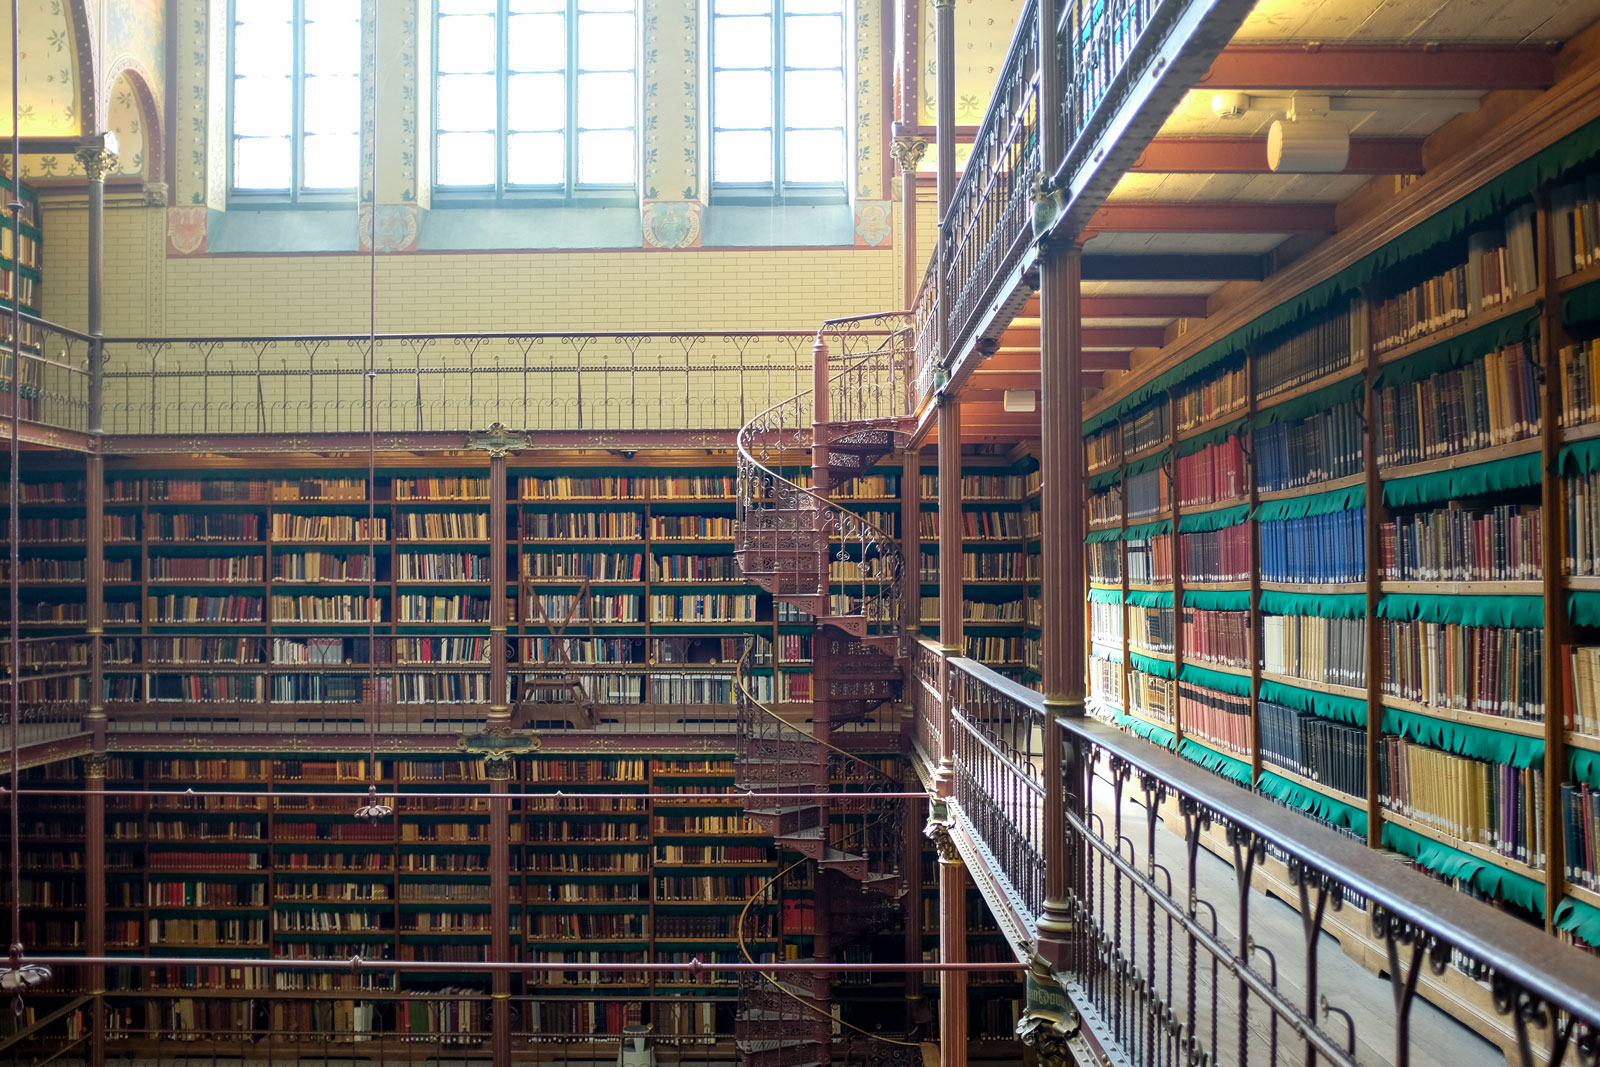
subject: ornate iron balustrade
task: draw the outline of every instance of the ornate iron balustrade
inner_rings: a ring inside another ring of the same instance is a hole
[[[913,390],[912,409],[919,410],[938,384],[939,363],[938,338],[940,307],[938,296],[938,256],[935,248],[935,255],[930,259],[910,313],[913,336]]]
[[[19,740],[26,745],[73,735],[82,732],[83,719],[89,704],[89,663],[90,641],[86,634],[26,638],[20,640],[21,670],[13,673],[10,662],[11,650],[9,642],[0,643],[0,662],[5,668],[0,680],[0,729],[9,730],[11,685],[14,678],[19,684]]]
[[[937,643],[924,638],[914,643],[911,649],[911,676],[908,682],[914,711],[914,737],[926,758],[937,764],[946,758],[940,721],[942,653]]]
[[[1037,921],[1044,901],[1044,730],[1047,719],[1037,694],[965,659],[949,660],[950,714],[953,724],[954,799],[981,847],[988,852],[992,869],[1000,873],[1019,914]]]
[[[1039,795],[1038,773],[1062,773],[1067,802],[1064,855],[1070,888],[1066,904],[1075,930],[1065,967],[1057,968],[1083,1023],[1101,1044],[1140,1064],[1295,1061],[1357,1067],[1359,1045],[1385,1050],[1395,1065],[1409,1064],[1421,1024],[1414,1011],[1419,988],[1454,969],[1453,1003],[1470,1003],[1474,995],[1503,1020],[1499,1041],[1521,1063],[1600,1063],[1600,963],[1583,951],[1563,945],[1507,914],[1162,748],[1093,719],[1059,719],[1065,750],[1047,760],[1038,746],[1047,712],[1041,696],[968,659],[949,660],[956,735],[956,809],[998,876],[1036,922],[1042,901],[1031,891],[1040,863],[1025,845],[1043,844],[1033,809],[1015,799]],[[1380,957],[1393,994],[1393,1016],[1376,1015],[1343,998],[1355,980],[1334,970],[1345,954],[1324,944],[1324,934],[1366,939]],[[1299,936],[1272,938],[1251,924],[1268,888],[1299,911]],[[1201,869],[1204,839],[1233,862],[1221,882]],[[1159,831],[1163,818],[1183,825],[1183,839]]]
[[[1093,127],[1095,118],[1129,64],[1136,44],[1166,0],[1077,0],[1063,6],[1056,33],[1057,59],[1062,69],[1065,95],[1061,108],[1062,138],[1069,160],[1081,137]],[[1047,168],[1052,174],[1062,161],[1047,161]]]
[[[105,340],[105,431],[125,435],[361,433],[367,431],[369,361],[376,433],[468,431],[496,423],[529,431],[736,430],[753,414],[805,388],[811,379],[810,331],[675,331],[671,332],[382,334],[373,347],[365,335],[204,338],[112,338]]]
[[[1007,59],[940,228],[945,276],[944,299],[948,306],[940,309],[946,324],[946,349],[939,358],[946,363],[965,345],[976,322],[1022,257],[1032,235],[1031,191],[1041,169],[1039,132],[1037,3],[1029,1],[1021,14]]]
[[[87,335],[58,326],[24,313],[22,317],[23,351],[20,400],[16,407],[23,421],[64,430],[83,431],[87,429],[89,406],[89,339]],[[12,376],[9,338],[0,340],[0,415],[9,416],[14,408],[11,398]]]

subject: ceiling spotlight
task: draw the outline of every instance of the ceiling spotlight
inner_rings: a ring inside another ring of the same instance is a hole
[[[1235,120],[1243,117],[1252,107],[1252,98],[1247,92],[1218,92],[1211,97],[1211,107],[1215,118],[1226,120]]]

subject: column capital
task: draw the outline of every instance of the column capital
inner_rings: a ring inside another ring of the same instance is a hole
[[[84,777],[88,780],[103,780],[107,777],[108,757],[105,753],[92,752],[83,756],[84,766]]]
[[[891,154],[901,170],[903,174],[911,174],[916,171],[927,150],[929,142],[925,137],[914,135],[900,135],[894,137],[891,146]]]
[[[111,147],[96,144],[80,147],[75,153],[75,158],[83,167],[89,181],[103,183],[106,177],[116,170],[118,160],[113,141]]]
[[[955,6],[955,0],[933,0],[933,5],[936,11],[943,10],[953,10]]]
[[[951,822],[948,805],[943,801],[935,800],[930,803],[930,815],[924,827],[923,835],[930,839],[941,864],[954,865],[962,864],[962,860],[950,831]]]

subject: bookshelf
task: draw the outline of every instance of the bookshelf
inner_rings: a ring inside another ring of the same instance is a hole
[[[14,410],[23,419],[35,419],[43,381],[44,367],[36,361],[26,360],[21,367],[20,395],[14,405],[11,397],[15,344],[9,312],[19,307],[23,312],[38,316],[42,309],[42,219],[37,192],[24,183],[19,191],[11,178],[0,176],[0,190],[4,191],[8,203],[14,199],[21,204],[20,228],[8,207],[0,221],[0,311],[5,312],[0,330],[0,400],[0,414],[11,414]],[[42,338],[36,326],[25,322],[21,326],[21,350],[26,355],[41,355]],[[13,292],[12,269],[17,268],[17,292]]]
[[[1088,466],[1089,691],[1094,712],[1426,870],[1467,856],[1488,872],[1457,884],[1568,938],[1576,906],[1595,906],[1600,680],[1600,559],[1596,553],[1600,415],[1591,387],[1600,350],[1600,262],[1595,259],[1596,179],[1565,179],[1429,248],[1386,257],[1359,278],[1347,273],[1191,357],[1089,414],[1084,427]],[[1170,640],[1164,604],[1176,605]],[[1170,520],[1176,553],[1162,544]]]

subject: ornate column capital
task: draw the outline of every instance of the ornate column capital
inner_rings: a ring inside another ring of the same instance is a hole
[[[911,174],[915,172],[926,153],[929,142],[925,137],[913,135],[901,135],[894,137],[891,146],[891,155],[899,166],[903,174]]]
[[[98,145],[86,145],[76,151],[75,158],[83,166],[87,179],[93,182],[103,182],[108,175],[114,172],[117,166],[118,157],[114,149]]]
[[[955,6],[955,0],[933,0],[933,5],[936,11],[941,10],[953,10]]]
[[[941,800],[932,800],[930,804],[930,814],[923,831],[924,835],[930,839],[941,864],[961,864],[962,860],[950,831],[951,819],[947,803]]]
[[[1081,1029],[1078,1016],[1049,963],[1036,953],[1030,956],[1026,976],[1026,1009],[1016,1029],[1016,1034],[1023,1044],[1034,1050],[1038,1067],[1069,1067],[1078,1062],[1069,1045]]]
[[[103,780],[107,777],[108,757],[105,753],[92,752],[83,756],[84,766],[84,778],[91,780]]]

